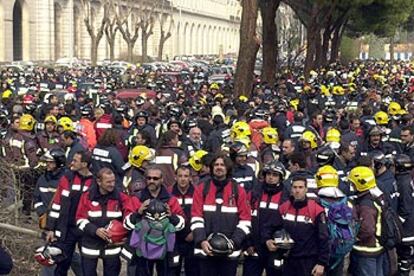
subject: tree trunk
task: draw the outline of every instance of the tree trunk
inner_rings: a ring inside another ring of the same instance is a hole
[[[328,28],[326,28],[323,33],[323,38],[321,52],[321,59],[320,66],[324,67],[325,66],[327,65],[328,61],[328,54],[331,38],[331,30]]]
[[[236,96],[244,95],[249,96],[252,90],[253,74],[257,52],[259,48],[259,44],[256,35],[256,24],[258,13],[258,0],[242,0],[242,13],[240,29],[240,41],[236,72],[235,75],[235,92]]]
[[[133,61],[133,54],[134,42],[130,41],[127,44],[127,52],[128,62],[132,63]]]
[[[314,65],[312,69],[315,69],[321,67],[322,63],[322,58],[323,54],[322,43],[321,31],[318,29],[315,39],[314,44],[315,42],[315,58]]]
[[[340,45],[341,39],[341,33],[340,31],[342,26],[338,26],[340,27],[335,28],[334,34],[332,39],[331,52],[330,59],[330,63],[335,63],[338,59]]]
[[[112,39],[108,39],[109,48],[110,56],[110,60],[111,62],[114,60],[115,52],[114,54],[115,50],[114,48],[115,44],[115,40],[113,37]]]
[[[142,58],[141,62],[144,63],[147,61],[147,46],[148,38],[147,34],[143,32],[142,35],[142,55],[141,59]]]
[[[314,68],[315,62],[316,43],[315,42],[317,35],[318,30],[317,29],[314,23],[312,23],[307,29],[307,50],[306,54],[304,70],[305,75],[305,79],[308,80],[309,74],[310,71]]]
[[[390,38],[389,53],[390,51],[390,63],[393,64],[394,60],[394,36],[393,34]]]
[[[91,36],[91,64],[92,66],[96,66],[97,64],[97,51],[99,42],[95,36]]]
[[[275,22],[276,12],[280,3],[280,0],[259,0],[259,5],[263,24],[262,22],[263,52],[263,59],[262,80],[269,83],[269,85],[273,86],[275,79],[277,62],[278,54],[278,38],[276,24]]]
[[[163,50],[165,41],[165,38],[162,36],[161,36],[159,45],[158,50],[158,61],[161,61],[162,59]]]

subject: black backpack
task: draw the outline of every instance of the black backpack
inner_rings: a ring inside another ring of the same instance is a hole
[[[379,199],[375,199],[374,203],[375,207],[381,215],[381,234],[378,238],[381,245],[388,250],[390,250],[394,248],[402,242],[403,234],[403,229],[402,224],[398,216],[387,201],[382,201]]]

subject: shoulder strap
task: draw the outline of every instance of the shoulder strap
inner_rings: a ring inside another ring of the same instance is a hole
[[[231,180],[232,188],[232,195],[234,198],[237,203],[238,201],[239,192],[238,190],[239,186],[236,182],[232,181]]]
[[[207,195],[210,189],[210,184],[211,180],[209,178],[208,180],[204,180],[203,183],[204,187],[203,185],[203,202],[204,202]]]

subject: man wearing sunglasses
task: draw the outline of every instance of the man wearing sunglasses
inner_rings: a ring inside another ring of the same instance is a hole
[[[172,196],[168,191],[164,184],[164,180],[162,170],[156,166],[152,166],[147,168],[145,175],[146,183],[146,187],[138,193],[132,196],[131,201],[133,208],[127,212],[124,222],[124,226],[129,230],[134,229],[136,224],[143,218],[145,210],[147,209],[151,200],[158,199],[167,205],[167,209],[169,213],[169,222],[175,226],[176,232],[181,230],[185,227],[184,213],[176,197]],[[163,260],[156,261],[148,260],[142,257],[137,257],[134,253],[135,251],[128,247],[124,247],[121,254],[130,261],[129,266],[136,266],[136,270],[135,275],[152,275],[153,269],[155,264],[157,271],[157,275],[163,276],[168,274],[169,268],[168,261],[168,257]]]

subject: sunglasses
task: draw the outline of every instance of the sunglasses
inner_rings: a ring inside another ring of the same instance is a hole
[[[146,180],[153,180],[157,181],[161,179],[161,177],[152,177],[148,176],[147,175]]]

